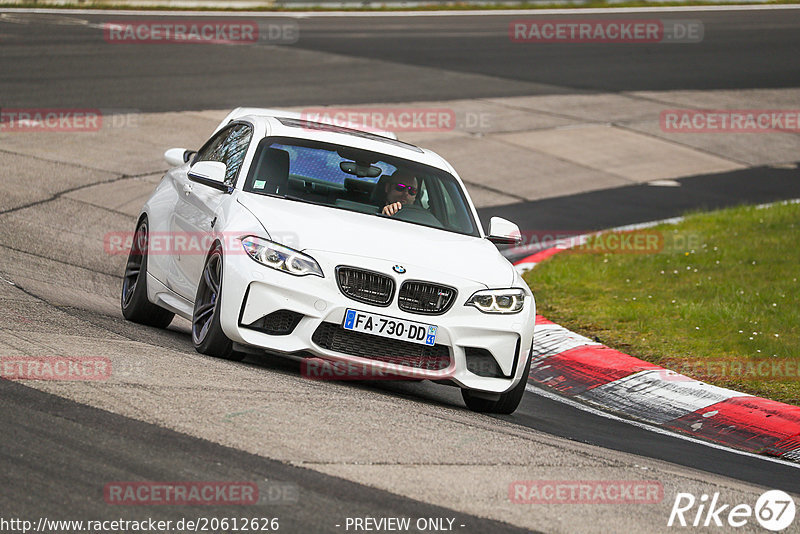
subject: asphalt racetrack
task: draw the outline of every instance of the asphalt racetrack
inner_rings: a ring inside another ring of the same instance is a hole
[[[509,39],[509,23],[525,15],[339,17],[242,15],[262,26],[293,24],[300,38],[292,43],[261,42],[250,46],[113,44],[103,40],[103,22],[130,20],[130,15],[0,12],[0,108],[89,108],[142,116],[137,128],[109,133],[0,133],[0,356],[101,356],[110,358],[117,372],[105,383],[0,382],[1,466],[0,517],[63,520],[225,517],[278,518],[283,532],[352,532],[347,519],[370,517],[452,518],[452,530],[470,533],[532,531],[551,532],[664,531],[677,492],[720,493],[731,503],[752,502],[767,488],[800,494],[797,467],[673,437],[596,415],[529,391],[513,416],[487,417],[466,411],[457,390],[423,382],[332,383],[303,380],[295,363],[265,356],[234,363],[207,358],[193,351],[187,323],[178,319],[164,332],[123,321],[117,302],[125,258],[102,253],[105,232],[132,230],[138,210],[167,168],[160,154],[172,145],[197,148],[226,109],[244,105],[282,107],[461,101],[478,103],[500,98],[609,98],[634,92],[668,94],[769,95],[749,106],[765,108],[800,86],[800,9],[744,10],[572,15],[577,18],[653,18],[702,21],[705,39],[696,44],[540,44],[523,47]],[[782,133],[781,157],[754,159],[730,157],[731,170],[675,176],[680,187],[659,188],[632,181],[614,188],[586,182],[565,195],[556,175],[535,195],[520,195],[479,203],[480,216],[504,215],[524,228],[599,229],[680,215],[684,210],[799,198],[797,132]],[[249,481],[259,485],[263,499],[253,506],[122,506],[107,502],[103,488],[118,481]],[[658,480],[665,490],[662,501],[647,505],[529,505],[511,502],[507,488],[516,480]],[[510,173],[504,186],[474,186],[483,197],[524,188],[526,174]],[[436,136],[418,133],[408,138],[423,145]],[[493,151],[486,149],[481,164],[494,165]],[[162,21],[161,13],[134,18]],[[473,144],[485,139],[464,134]]]
[[[658,19],[702,20],[705,34],[702,44],[542,44],[523,47],[509,39],[509,23],[525,16],[367,17],[257,17],[267,36],[269,25],[297,24],[299,39],[292,45],[271,45],[268,40],[255,46],[209,47],[105,44],[96,25],[112,19],[122,21],[143,17],[92,15],[71,18],[86,22],[76,23],[61,15],[5,14],[8,23],[2,25],[3,60],[3,107],[48,106],[136,109],[145,112],[236,108],[241,105],[270,103],[272,107],[473,98],[590,92],[659,91],[682,89],[719,89],[784,88],[800,86],[800,72],[797,68],[799,11],[795,10],[658,13]],[[649,19],[657,15],[617,14],[591,17],[615,19]]]

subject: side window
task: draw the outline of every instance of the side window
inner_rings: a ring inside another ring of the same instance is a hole
[[[239,125],[232,128],[224,144],[225,146],[224,162],[227,167],[225,182],[231,185],[235,183],[236,178],[242,166],[244,158],[252,136],[252,129],[246,125]]]
[[[252,136],[252,130],[250,126],[243,124],[238,124],[224,129],[208,142],[198,153],[194,161],[218,161],[226,164],[227,168],[225,182],[232,185],[235,181],[241,168],[244,158]]]
[[[473,228],[468,215],[470,209],[466,203],[462,193],[461,189],[455,181],[442,182],[443,196],[448,226],[462,229],[462,231],[467,231],[472,232]]]
[[[456,211],[452,198],[448,194],[444,194],[443,199],[448,220],[452,220],[455,217]]]
[[[419,187],[419,191],[417,195],[417,203],[421,206],[426,209],[430,209],[430,200],[428,194],[427,182],[424,178],[420,176]]]
[[[203,146],[198,152],[193,162],[194,163],[201,161],[223,161],[220,155],[224,142],[230,132],[227,129],[220,132]]]

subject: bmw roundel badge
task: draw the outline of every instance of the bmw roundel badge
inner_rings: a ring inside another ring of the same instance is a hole
[[[394,271],[399,274],[402,274],[406,272],[406,270],[403,266],[399,265],[394,265],[393,268]]]

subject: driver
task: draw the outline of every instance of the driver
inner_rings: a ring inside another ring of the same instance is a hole
[[[418,180],[414,175],[407,172],[395,172],[385,186],[385,199],[386,204],[382,210],[382,214],[392,216],[405,206],[411,205],[415,202],[418,191]]]

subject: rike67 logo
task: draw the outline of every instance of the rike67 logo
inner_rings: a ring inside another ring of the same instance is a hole
[[[745,526],[753,519],[764,528],[770,531],[777,532],[781,531],[793,524],[796,511],[795,504],[791,496],[781,490],[769,490],[762,494],[757,500],[753,508],[748,504],[738,504],[734,505],[721,501],[719,492],[715,492],[709,500],[709,495],[703,494],[698,500],[692,493],[677,493],[667,524],[670,527],[674,526],[683,527],[732,527],[737,528]]]

